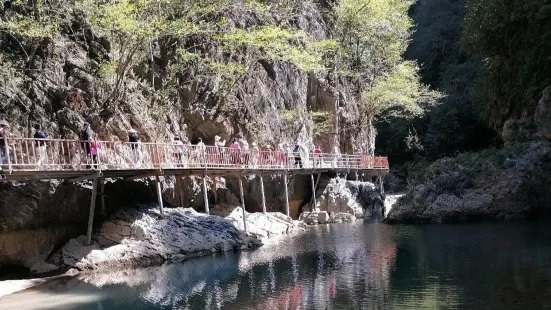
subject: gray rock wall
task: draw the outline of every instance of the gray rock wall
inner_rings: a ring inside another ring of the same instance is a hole
[[[551,85],[544,90],[543,95],[538,104],[535,115],[535,120],[540,134],[549,140],[551,140]]]

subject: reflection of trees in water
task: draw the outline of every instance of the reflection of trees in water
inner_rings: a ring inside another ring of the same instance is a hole
[[[187,309],[296,309],[299,305],[306,306],[316,305],[331,308],[333,304],[364,306],[368,304],[382,304],[384,298],[379,297],[388,295],[389,272],[395,257],[394,245],[390,239],[378,239],[374,236],[350,236],[351,230],[341,229],[334,231],[330,228],[324,228],[305,238],[250,252],[246,252],[235,255],[230,254],[193,260],[180,264],[107,275],[103,275],[82,279],[99,286],[119,283],[124,285],[110,285],[108,292],[116,292],[116,298],[121,298],[121,294],[132,296],[140,295],[142,300],[158,306]],[[381,302],[373,302],[375,298]],[[116,290],[129,290],[125,292]]]
[[[410,295],[409,300],[421,299],[433,290],[440,305],[468,305],[472,308],[482,308],[511,309],[524,305],[529,308],[539,305],[547,305],[551,303],[551,268],[540,268],[544,266],[551,267],[551,232],[547,223],[521,223],[431,226],[415,227],[403,227],[395,234],[398,247],[398,253],[394,271],[391,276],[392,290],[398,292],[408,290]]]
[[[371,309],[412,307],[417,309],[428,308],[498,308],[506,309],[519,304],[534,308],[538,305],[551,304],[551,232],[524,228],[528,233],[522,232],[513,224],[495,227],[491,225],[398,227],[380,225],[319,227],[308,234],[250,252],[233,253],[191,260],[184,263],[156,268],[92,276],[59,284],[61,288],[51,288],[61,293],[74,294],[79,292],[98,293],[92,286],[81,282],[86,281],[97,286],[105,286],[100,292],[106,296],[100,301],[104,309],[128,308],[135,309],[167,308],[180,309],[275,309],[322,308]]]

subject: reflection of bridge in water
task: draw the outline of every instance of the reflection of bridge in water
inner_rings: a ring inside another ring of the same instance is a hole
[[[388,173],[388,161],[386,157],[375,157],[363,154],[337,154],[298,152],[296,153],[279,150],[262,150],[256,149],[242,150],[223,147],[190,145],[167,143],[129,143],[113,141],[87,141],[59,139],[8,138],[2,148],[2,163],[1,178],[7,180],[31,180],[64,179],[74,182],[93,180],[93,185],[88,230],[88,241],[90,239],[98,186],[98,182],[103,197],[104,180],[110,178],[141,179],[154,177],[161,214],[164,214],[159,177],[175,176],[180,205],[184,206],[181,182],[182,177],[196,175],[203,177],[203,189],[206,213],[209,213],[206,176],[238,176],[240,189],[242,208],[245,213],[242,176],[251,175],[260,175],[263,212],[266,212],[263,175],[283,175],[286,198],[286,214],[289,215],[288,176],[310,174],[314,194],[322,172],[330,172],[340,174],[356,173],[375,181],[383,191],[383,176]]]

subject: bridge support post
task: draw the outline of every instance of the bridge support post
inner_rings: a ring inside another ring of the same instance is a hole
[[[284,175],[284,186],[286,202],[286,215],[289,216],[290,216],[289,198],[288,189],[288,177],[286,172]]]
[[[383,176],[380,176],[379,179],[379,186],[380,194],[383,195],[384,195],[384,189],[383,178],[384,180]]]
[[[179,206],[183,208],[184,206],[184,201],[182,185],[182,177],[179,175],[177,175],[176,178],[176,182],[175,184],[178,195]]]
[[[157,195],[159,208],[160,210],[161,216],[164,216],[164,210],[162,196],[161,186],[159,178],[159,176],[155,176],[155,183]]]
[[[97,193],[98,178],[94,178],[93,181],[92,193],[91,200],[88,223],[87,232],[87,244],[89,245],[91,244],[92,230],[93,223],[94,217],[94,213],[96,201]]]
[[[206,175],[203,175],[203,186],[204,204],[206,214],[210,214],[209,204],[208,197],[207,187],[206,180]]]
[[[312,203],[311,211],[314,211],[315,209],[317,204],[316,199],[316,186],[317,188],[314,178],[314,174],[311,174],[312,193],[312,199],[313,205]]]
[[[265,214],[267,212],[266,208],[265,191],[264,186],[263,177],[264,176],[260,175],[260,183],[262,199],[262,205],[263,213]]]
[[[101,197],[101,214],[103,215],[105,211],[105,180],[103,179],[101,179],[100,191]]]
[[[242,175],[240,175],[238,176],[239,180],[240,194],[241,201],[242,211],[244,226],[244,231],[247,232],[246,213],[245,208],[244,193],[242,179]]]

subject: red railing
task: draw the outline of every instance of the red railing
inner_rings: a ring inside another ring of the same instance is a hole
[[[156,169],[172,169],[176,168],[185,169],[201,168],[208,169],[270,169],[274,170],[289,169],[335,168],[362,169],[388,169],[388,161],[386,157],[373,157],[366,155],[331,154],[325,153],[318,154],[302,152],[296,153],[279,150],[260,150],[252,148],[247,150],[241,150],[224,147],[188,145],[177,145],[170,143],[134,143],[111,141],[86,141],[59,139],[9,138],[2,147],[2,162],[3,170],[52,170],[57,171],[94,169],[103,170]]]

